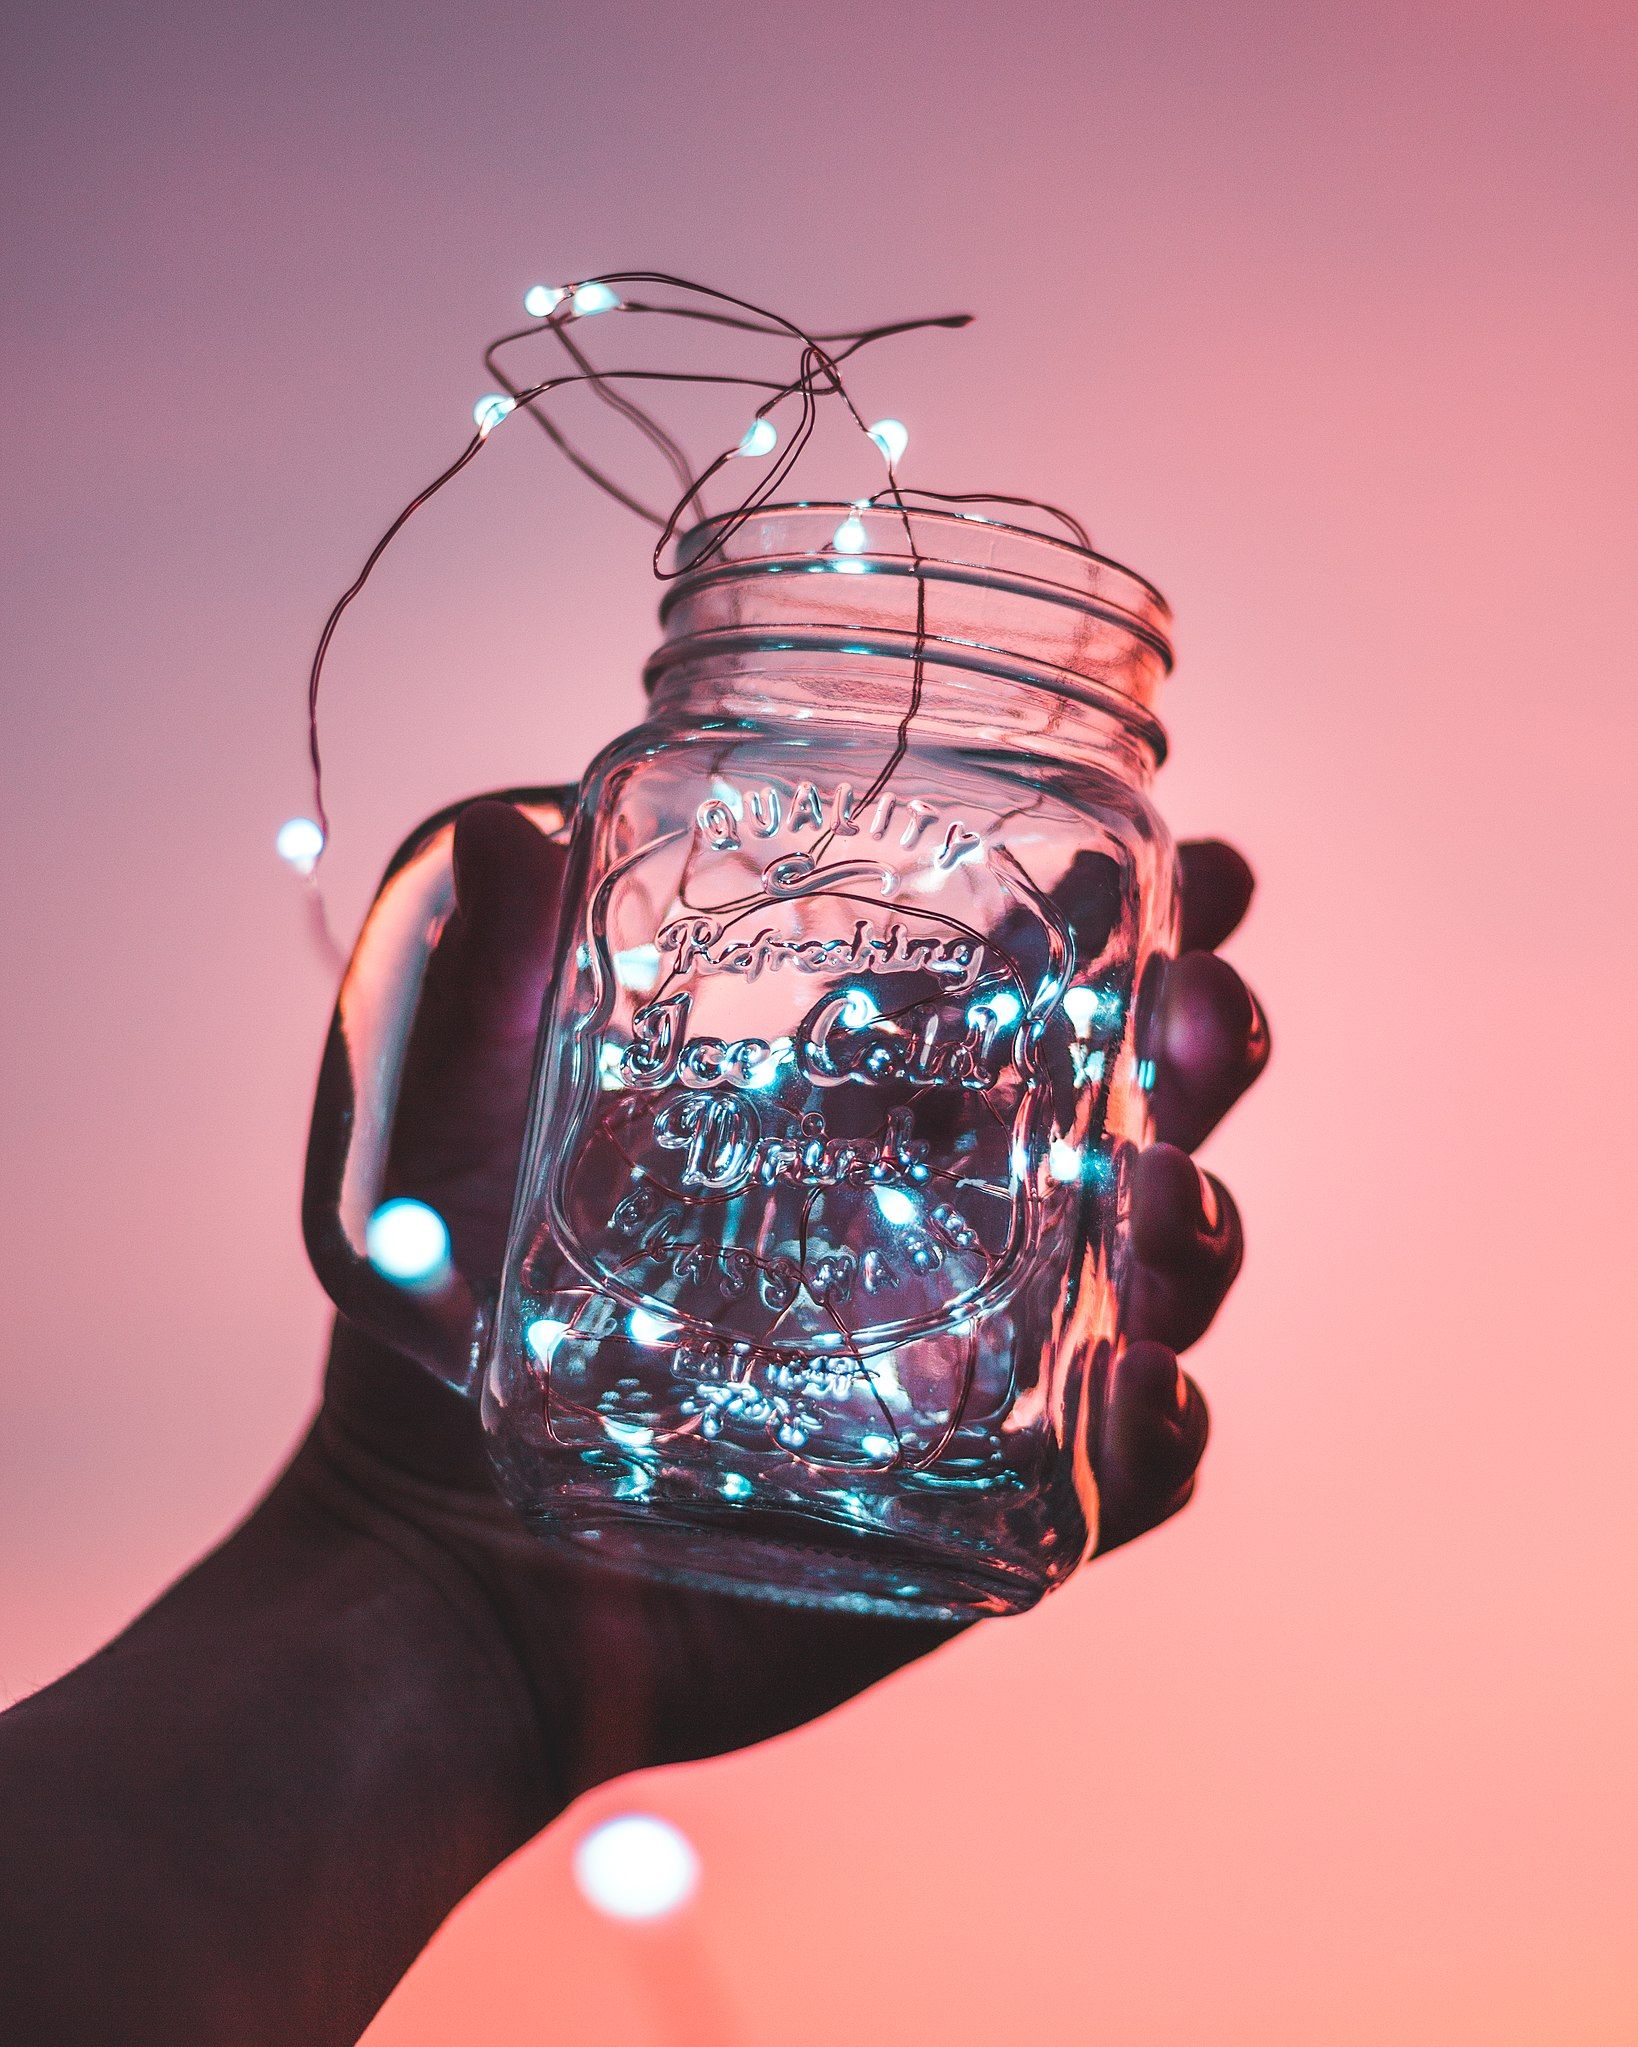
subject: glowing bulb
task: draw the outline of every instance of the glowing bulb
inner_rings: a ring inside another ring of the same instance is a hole
[[[604,1822],[580,1840],[573,1858],[574,1877],[583,1895],[595,1909],[621,1920],[650,1920],[671,1914],[687,1902],[699,1885],[700,1859],[685,1834],[668,1822],[653,1815],[632,1813]]]
[[[1004,1028],[1016,1022],[1022,1013],[1023,1006],[1018,996],[1011,990],[1001,989],[981,997],[968,1008],[968,1021],[978,1027],[991,1019],[997,1028]]]
[[[764,1090],[778,1085],[781,1066],[792,1056],[792,1040],[788,1037],[781,1037],[773,1042],[766,1057],[758,1061],[751,1069],[744,1084],[754,1090]]]
[[[1073,1183],[1082,1177],[1082,1155],[1078,1147],[1060,1137],[1052,1140],[1049,1147],[1048,1168],[1052,1178],[1061,1183]]]
[[[917,1213],[915,1204],[907,1194],[897,1188],[879,1187],[875,1191],[875,1198],[878,1206],[887,1221],[894,1224],[903,1225],[913,1222]]]
[[[525,311],[533,318],[546,318],[556,307],[565,295],[561,290],[538,283],[525,293],[523,303]]]
[[[878,1434],[867,1434],[860,1440],[860,1448],[864,1455],[878,1459],[891,1459],[895,1453],[896,1446],[892,1439]]]
[[[529,1349],[542,1364],[550,1364],[560,1344],[571,1328],[571,1324],[558,1318],[542,1317],[531,1322],[525,1331],[525,1341]]]
[[[749,427],[737,447],[737,455],[748,457],[760,457],[771,453],[778,440],[777,430],[771,421],[765,418],[757,418]]]
[[[743,799],[740,792],[736,787],[721,776],[714,776],[710,785],[711,797],[726,804],[736,818],[743,817]]]
[[[753,1490],[751,1481],[741,1473],[731,1472],[724,1475],[721,1481],[720,1490],[724,1497],[733,1501],[742,1500],[749,1497]]]
[[[628,1333],[634,1342],[647,1347],[658,1347],[670,1343],[678,1333],[679,1325],[648,1309],[639,1307],[632,1310],[627,1322]]]
[[[889,418],[878,421],[868,429],[869,436],[879,449],[890,466],[895,466],[902,458],[908,445],[908,432],[903,423],[895,419]]]
[[[659,977],[661,960],[658,948],[650,944],[627,949],[613,955],[617,976],[622,986],[642,992],[651,991]]]
[[[587,316],[618,308],[621,302],[617,294],[605,283],[594,281],[579,286],[573,294],[572,307],[576,315]]]
[[[855,987],[846,991],[842,1012],[842,1021],[850,1027],[858,1028],[878,1019],[881,1013],[879,1007],[867,990]]]
[[[325,843],[324,833],[315,821],[303,816],[289,819],[279,829],[275,842],[277,854],[300,874],[312,874]]]
[[[473,407],[473,419],[484,438],[516,408],[516,400],[505,394],[491,393],[480,398]]]
[[[429,1205],[413,1199],[395,1198],[378,1207],[366,1225],[365,1246],[369,1263],[381,1276],[404,1286],[420,1286],[438,1280],[449,1269],[450,1235],[442,1217]]]
[[[868,543],[868,534],[862,521],[854,511],[837,528],[832,539],[832,545],[835,551],[841,554],[851,556],[863,553]]]
[[[1122,998],[1117,991],[1077,985],[1066,990],[1062,999],[1064,1009],[1077,1032],[1083,1032],[1093,1023],[1111,1026],[1119,1022],[1123,1006]]]

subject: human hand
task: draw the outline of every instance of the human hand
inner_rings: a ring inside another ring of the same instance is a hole
[[[951,1637],[953,1624],[814,1611],[617,1576],[527,1534],[492,1488],[476,1406],[353,1326],[337,1322],[320,1417],[302,1455],[374,1521],[395,1522],[436,1545],[488,1627],[498,1620],[515,1659],[559,1800],[630,1769],[729,1751],[806,1722]],[[1253,882],[1240,855],[1212,841],[1182,847],[1183,934],[1162,998],[1154,1108],[1158,1141],[1139,1159],[1134,1179],[1127,1348],[1094,1390],[1101,1554],[1156,1526],[1187,1503],[1207,1436],[1206,1402],[1176,1359],[1209,1325],[1240,1265],[1241,1231],[1232,1198],[1188,1157],[1263,1068],[1269,1043],[1259,1010],[1237,974],[1214,952],[1244,916]],[[448,1221],[462,1270],[482,1277],[500,1270],[564,854],[510,803],[484,799],[461,812],[454,835],[456,904],[429,965],[401,1086],[387,1190],[429,1200]]]

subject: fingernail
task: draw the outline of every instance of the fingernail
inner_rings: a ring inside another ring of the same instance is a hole
[[[1260,1067],[1267,1057],[1270,1049],[1270,1036],[1266,1018],[1255,994],[1248,988],[1246,992],[1250,1007],[1250,1021],[1247,1033],[1246,1044],[1248,1063]]]

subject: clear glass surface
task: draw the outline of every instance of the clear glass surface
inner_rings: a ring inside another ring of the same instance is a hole
[[[448,824],[413,845],[386,890],[349,975],[327,1072],[350,1110],[309,1185],[308,1241],[342,1306],[480,1395],[491,1454],[506,1494],[534,1530],[609,1565],[787,1601],[952,1615],[1021,1610],[1067,1576],[1097,1540],[1097,1404],[1118,1346],[1129,1162],[1148,1137],[1156,974],[1174,934],[1173,852],[1146,792],[1164,743],[1149,704],[1169,660],[1164,602],[1139,578],[1082,550],[979,520],[933,514],[867,513],[865,550],[840,556],[830,540],[847,506],[773,509],[744,524],[669,589],[648,718],[592,764],[572,816],[569,873],[502,1276],[397,1301],[366,1270],[358,1248],[391,1138],[394,1065],[413,1018],[415,980],[447,906]],[[539,823],[559,822],[549,792],[532,792]]]

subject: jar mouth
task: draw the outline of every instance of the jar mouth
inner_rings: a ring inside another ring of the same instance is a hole
[[[1124,564],[1073,541],[981,513],[880,503],[815,500],[770,504],[749,513],[714,514],[678,535],[672,579],[660,609],[662,624],[687,600],[716,582],[783,573],[826,572],[849,576],[920,576],[925,583],[974,587],[1014,601],[1034,598],[1054,609],[1123,628],[1157,655],[1163,675],[1173,667],[1171,606],[1153,583]]]

